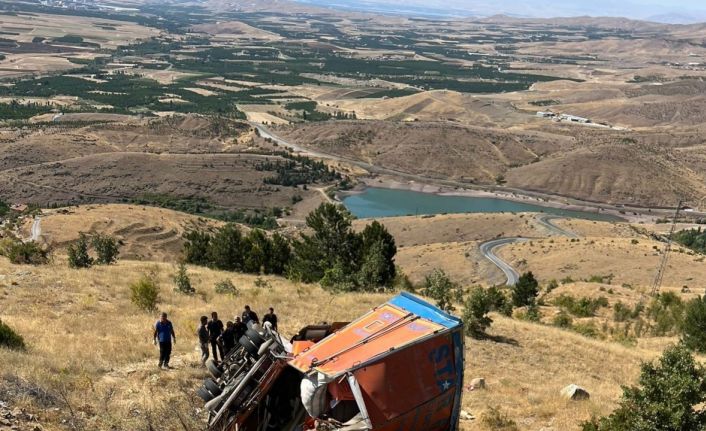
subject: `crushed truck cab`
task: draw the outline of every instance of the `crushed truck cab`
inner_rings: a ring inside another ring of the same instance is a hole
[[[348,324],[320,325],[305,328],[289,342],[269,328],[252,328],[240,341],[240,347],[232,351],[218,368],[210,362],[209,367],[215,379],[207,379],[198,394],[205,400],[209,416],[209,430],[228,431],[301,431],[318,430],[433,431],[454,431],[458,429],[464,364],[463,327],[459,319],[408,293],[403,293]]]

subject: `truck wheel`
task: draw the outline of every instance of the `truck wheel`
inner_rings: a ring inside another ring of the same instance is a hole
[[[240,338],[239,343],[245,350],[245,351],[253,357],[257,359],[259,357],[258,352],[258,348],[253,342],[247,335],[245,335]]]
[[[245,334],[252,341],[255,346],[259,347],[265,341],[261,334],[258,332],[252,329],[248,329]]]
[[[204,387],[200,387],[196,392],[197,396],[199,396],[203,401],[208,402],[215,398],[213,394],[212,394]]]
[[[221,395],[222,391],[222,390],[218,384],[213,380],[209,378],[205,378],[207,379],[204,379],[204,386],[209,392],[215,396]]]
[[[223,372],[222,371],[212,360],[211,360],[207,362],[207,368],[214,378],[216,379],[220,378]]]

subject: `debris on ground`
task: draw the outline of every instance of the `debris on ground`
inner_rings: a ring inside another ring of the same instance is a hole
[[[44,429],[39,423],[36,415],[28,413],[23,409],[16,407],[11,407],[9,403],[0,400],[0,431],[43,431]]]

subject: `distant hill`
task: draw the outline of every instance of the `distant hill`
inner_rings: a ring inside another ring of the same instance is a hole
[[[355,0],[298,0],[298,3],[349,10],[431,17],[474,16],[485,17],[500,14],[517,17],[541,18],[586,16],[603,17],[623,17],[672,24],[692,24],[706,21],[706,7],[702,2],[694,0],[675,2],[666,2],[635,0],[616,2],[609,0],[596,0],[589,2],[574,0],[561,1],[551,0],[538,0],[531,2],[516,0],[451,0],[447,1],[435,0],[404,0],[359,1]]]

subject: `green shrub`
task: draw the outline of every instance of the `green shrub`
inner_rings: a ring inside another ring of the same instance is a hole
[[[401,291],[415,292],[416,289],[414,285],[408,275],[403,272],[401,268],[396,268],[395,278],[392,284],[394,289]]]
[[[556,279],[551,279],[547,285],[546,290],[547,293],[553,292],[552,291],[559,287],[559,284],[557,280]]]
[[[674,335],[681,330],[685,312],[685,305],[679,296],[672,292],[662,292],[651,301],[646,313],[647,317],[651,319],[653,323],[651,331],[652,335],[661,336]]]
[[[257,277],[255,281],[254,282],[255,287],[263,289],[268,289],[272,288],[271,282],[261,277]]]
[[[584,297],[577,299],[568,295],[563,294],[554,299],[553,303],[558,306],[564,309],[570,313],[578,317],[593,317],[599,308],[608,306],[608,299],[602,296],[594,299],[592,298]]]
[[[493,299],[481,286],[476,286],[471,289],[467,298],[464,304],[463,322],[467,335],[475,338],[479,338],[485,335],[485,330],[492,324],[492,320],[488,315],[492,308],[492,303]]]
[[[453,282],[443,270],[437,268],[430,274],[425,277],[424,288],[424,295],[433,299],[438,307],[447,312],[451,312],[455,310],[453,302],[461,299],[461,289],[459,285]]]
[[[695,361],[685,346],[679,345],[668,348],[657,363],[643,363],[637,386],[623,388],[623,395],[618,407],[613,413],[606,417],[593,419],[583,424],[583,431],[630,431],[681,430],[702,430],[706,428],[706,413],[703,406],[706,401],[706,373],[703,367]]]
[[[614,277],[614,274],[609,274],[607,275],[593,275],[591,276],[587,279],[585,281],[590,283],[611,284]]]
[[[145,311],[152,312],[156,310],[159,299],[159,287],[154,276],[155,275],[145,274],[136,282],[130,285],[131,301],[139,308]]]
[[[573,322],[572,318],[563,310],[553,318],[553,325],[562,328],[571,328],[573,323]]]
[[[173,277],[173,280],[175,284],[175,291],[182,294],[191,295],[196,292],[191,283],[190,277],[188,276],[187,269],[185,264],[182,263],[178,265],[177,272]]]
[[[74,244],[69,245],[68,250],[68,260],[70,268],[88,268],[92,266],[94,261],[88,252],[88,241],[87,237],[84,233],[80,233],[79,238]]]
[[[482,414],[480,421],[482,425],[491,430],[496,431],[518,431],[519,429],[515,421],[509,418],[507,414],[502,412],[499,407],[490,406],[487,411]]]
[[[586,337],[593,338],[600,338],[600,333],[598,329],[593,323],[578,323],[573,325],[572,329],[576,332]]]
[[[686,347],[701,353],[706,352],[706,296],[700,297],[690,300],[686,306],[685,314],[682,326],[682,338]]]
[[[512,316],[513,307],[511,302],[503,291],[503,290],[496,286],[491,286],[486,292],[490,302],[492,311],[496,311],[504,315],[508,316]]]
[[[24,264],[37,265],[46,264],[48,261],[47,252],[40,247],[40,245],[33,241],[24,243],[20,241],[12,241],[2,253],[14,264]]]
[[[23,350],[26,348],[25,343],[23,337],[18,334],[10,327],[6,324],[0,320],[0,347],[4,347],[13,350]]]
[[[117,241],[113,236],[97,234],[92,238],[92,244],[98,256],[95,262],[99,264],[109,265],[116,262],[119,252],[119,246]]]
[[[512,288],[512,301],[514,306],[519,307],[528,306],[535,303],[539,292],[539,285],[532,272],[526,272],[520,276],[518,281]]]
[[[215,288],[215,292],[219,294],[225,294],[233,296],[239,296],[240,292],[238,288],[234,286],[230,279],[226,279],[216,283]]]

